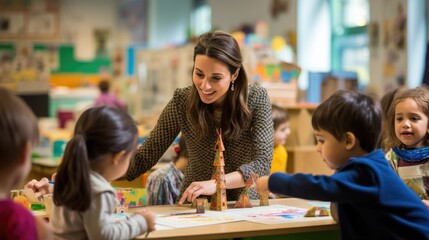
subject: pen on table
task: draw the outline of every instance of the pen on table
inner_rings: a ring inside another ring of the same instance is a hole
[[[148,231],[147,233],[146,231],[145,238],[147,238],[150,232]]]
[[[165,216],[168,216],[166,217],[170,216],[174,216],[189,215],[194,215],[199,213],[193,212],[179,212],[177,213],[171,213]]]

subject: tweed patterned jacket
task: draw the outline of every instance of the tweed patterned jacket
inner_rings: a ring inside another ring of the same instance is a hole
[[[181,189],[181,194],[192,182],[210,180],[214,171],[215,145],[217,134],[214,126],[210,134],[200,141],[196,137],[196,131],[187,117],[186,106],[186,102],[190,92],[191,86],[179,89],[176,89],[173,97],[166,106],[162,112],[155,127],[151,132],[147,140],[142,144],[134,157],[131,161],[126,177],[130,181],[136,178],[153,167],[171,144],[181,130],[185,138],[189,155],[189,159],[187,164],[185,177]],[[222,139],[225,147],[224,156],[225,165],[224,168],[226,174],[231,172],[238,171],[243,175],[245,181],[250,177],[252,172],[259,174],[260,176],[269,175],[274,145],[273,134],[274,136],[273,124],[271,116],[271,106],[269,97],[265,89],[259,86],[249,85],[248,105],[252,114],[252,120],[250,126],[243,130],[240,137],[235,140]],[[237,200],[243,188],[227,189],[227,200]],[[252,188],[248,196],[253,199],[257,199],[258,195]]]

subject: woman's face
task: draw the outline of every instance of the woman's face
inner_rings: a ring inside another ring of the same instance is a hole
[[[231,82],[235,81],[238,74],[238,72],[234,74],[230,73],[226,64],[220,60],[203,55],[197,55],[195,59],[193,74],[192,78],[195,85],[198,91],[201,101],[207,104],[213,104],[217,107],[221,107],[223,104],[226,97],[227,91],[229,90]]]

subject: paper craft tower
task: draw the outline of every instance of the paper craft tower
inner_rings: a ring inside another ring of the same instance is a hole
[[[269,206],[269,194],[259,194],[260,196],[260,206]]]
[[[226,185],[224,167],[224,159],[223,152],[225,149],[222,140],[221,133],[221,129],[217,129],[218,137],[215,146],[215,157],[213,165],[214,165],[214,171],[212,177],[216,182],[216,192],[212,195],[211,199],[210,210],[220,211],[228,209],[227,208]]]
[[[250,201],[248,194],[250,188],[253,187],[256,181],[259,176],[257,174],[253,173],[252,173],[250,178],[246,181],[245,186],[236,203],[234,207],[235,208],[251,208],[253,207]]]

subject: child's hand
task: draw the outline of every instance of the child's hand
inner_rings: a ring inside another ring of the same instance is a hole
[[[422,200],[426,207],[429,209],[429,200]]]
[[[148,209],[143,209],[136,212],[136,214],[138,214],[144,217],[146,221],[148,229],[147,232],[150,232],[155,230],[155,214],[151,211]]]
[[[269,176],[261,176],[263,177],[259,177],[256,183],[255,190],[260,194],[266,194],[270,193],[269,189],[268,188],[268,182]]]
[[[33,190],[35,193],[35,197],[39,198],[46,194],[50,193],[51,190],[49,186],[49,181],[47,178],[43,178],[39,181],[38,181],[34,179],[27,183],[24,187],[24,188],[28,188]]]

